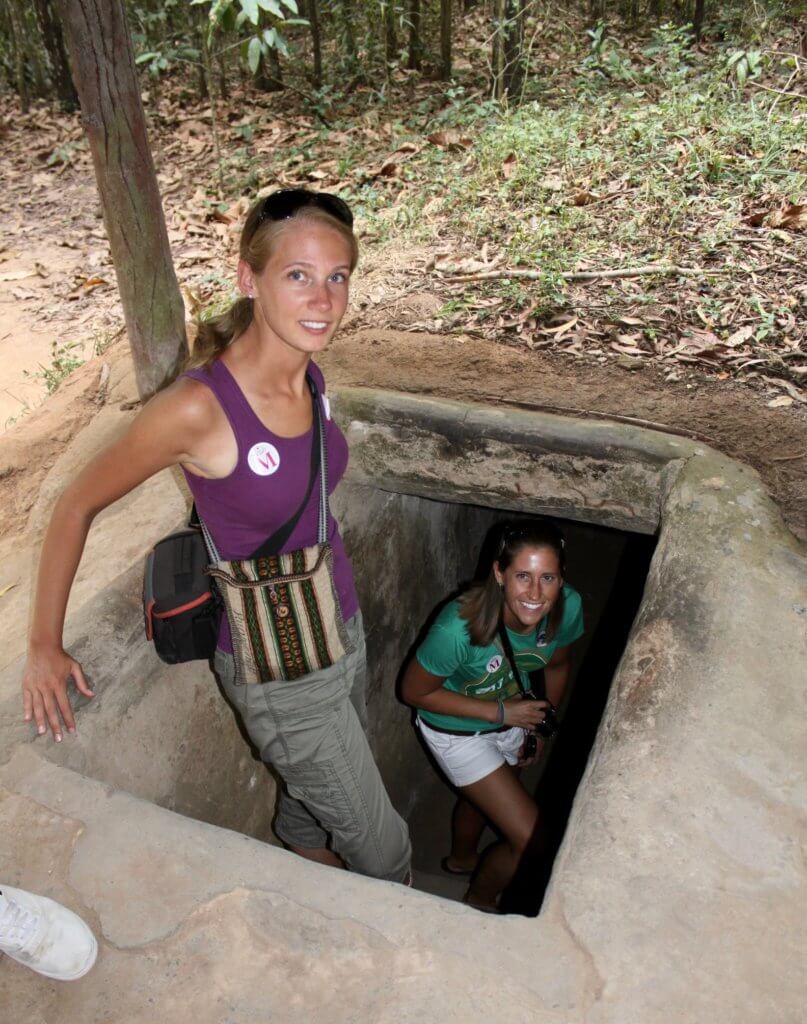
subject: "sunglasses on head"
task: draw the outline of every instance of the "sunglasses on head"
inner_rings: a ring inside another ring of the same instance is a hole
[[[290,218],[301,208],[311,206],[319,209],[334,217],[351,229],[353,225],[353,215],[347,203],[337,196],[329,193],[315,192],[304,189],[284,189],[266,196],[261,202],[256,227],[267,221],[274,222]]]
[[[521,540],[528,541],[533,537],[534,531],[528,526],[523,526],[517,523],[513,524],[511,523],[505,525],[502,530],[499,543],[499,555],[503,553],[506,547],[516,544]],[[546,528],[548,532],[551,531],[555,534],[555,540],[562,550],[565,546],[565,540],[562,533],[558,527],[553,524],[547,523]]]

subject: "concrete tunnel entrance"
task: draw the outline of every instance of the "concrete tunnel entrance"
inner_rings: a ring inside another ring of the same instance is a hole
[[[411,826],[415,887],[449,899],[461,899],[468,881],[441,873],[440,860],[448,852],[454,792],[429,761],[412,725],[413,712],[396,699],[396,683],[435,608],[475,575],[487,535],[501,519],[525,514],[507,509],[438,501],[347,483],[340,493],[338,510],[349,552],[353,558],[368,642],[368,701],[372,747],[394,802]],[[536,796],[543,815],[548,850],[540,863],[523,866],[503,905],[508,912],[536,915],[599,724],[613,677],[640,603],[655,542],[653,537],[567,520],[558,520],[566,538],[567,580],[583,596],[586,632],[574,649],[573,670],[563,728],[541,761],[524,774],[525,787]],[[487,832],[482,846],[495,838]]]
[[[573,649],[573,670],[562,714],[563,726],[540,761],[522,774],[526,790],[534,796],[540,808],[545,849],[540,859],[525,862],[502,900],[502,911],[533,916],[538,913],[556,854],[562,840],[575,795],[595,739],[612,680],[639,607],[655,545],[655,538],[559,519],[567,541],[567,581],[583,596],[586,632]],[[416,888],[451,899],[461,899],[468,881],[442,873],[439,863],[449,849],[451,816],[456,794],[421,749],[413,754],[420,766],[420,780],[412,794],[408,820],[412,838]],[[473,574],[475,557],[483,545],[484,537],[468,537],[469,551],[464,573],[460,570],[457,582],[468,580]],[[502,518],[511,518],[507,510],[485,510],[480,520],[489,520],[491,527]],[[493,832],[487,830],[480,849],[495,839]],[[371,673],[377,668],[371,661]]]
[[[448,851],[453,793],[431,765],[412,727],[412,711],[396,697],[396,682],[434,608],[473,577],[486,535],[502,517],[547,513],[562,525],[567,539],[568,581],[582,594],[587,632],[575,646],[573,676],[563,729],[542,761],[524,775],[542,810],[549,838],[546,861],[521,877],[504,905],[515,913],[536,914],[597,729],[611,681],[639,607],[653,550],[658,481],[631,459],[582,463],[577,453],[567,466],[556,452],[534,459],[534,438],[524,437],[507,417],[507,450],[487,437],[481,447],[471,427],[469,443],[440,425],[439,448],[433,441],[435,424],[426,415],[411,425],[399,413],[394,422],[399,436],[392,438],[381,416],[364,411],[347,425],[356,467],[338,490],[333,503],[355,570],[368,645],[368,703],[371,745],[394,804],[411,825],[417,885],[425,891],[459,900],[467,882],[440,873],[440,860]],[[277,781],[257,758],[202,663],[163,667],[143,641],[129,602],[123,598],[117,611],[106,602],[104,612],[121,644],[126,682],[105,692],[86,709],[79,742],[53,751],[53,760],[181,814],[271,843]],[[593,480],[594,512],[576,480],[584,475]],[[572,481],[571,497],[546,501],[544,494]],[[378,470],[379,438],[395,448],[384,453],[384,473]],[[471,483],[457,456],[466,458],[469,446],[473,454]],[[620,485],[617,501],[606,497],[612,474]],[[530,460],[521,465],[520,443]]]

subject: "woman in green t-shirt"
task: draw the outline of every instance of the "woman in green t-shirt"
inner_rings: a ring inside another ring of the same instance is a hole
[[[504,523],[496,555],[487,578],[473,586],[442,609],[406,671],[402,685],[403,700],[418,709],[417,724],[434,757],[460,795],[453,819],[452,850],[442,865],[447,872],[473,876],[464,901],[483,910],[496,910],[499,895],[513,876],[522,856],[538,834],[539,809],[518,778],[520,767],[534,760],[543,741],[535,732],[550,736],[570,672],[569,646],[583,634],[582,606],[579,594],[565,582],[564,539],[558,527],[547,520],[533,519]],[[502,838],[480,857],[476,851],[484,828],[489,822]],[[543,668],[547,699],[532,699],[529,674]]]

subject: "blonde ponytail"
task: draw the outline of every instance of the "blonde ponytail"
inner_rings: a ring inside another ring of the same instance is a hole
[[[248,328],[253,318],[253,299],[241,296],[224,312],[198,323],[198,328],[192,351],[185,369],[201,368],[209,365],[221,356],[228,346]]]

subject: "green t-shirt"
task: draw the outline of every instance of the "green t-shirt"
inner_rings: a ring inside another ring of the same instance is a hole
[[[497,701],[517,696],[521,692],[498,639],[486,646],[474,646],[468,634],[467,623],[459,614],[461,600],[457,599],[444,606],[416,653],[417,661],[429,673],[446,678],[443,685],[446,689],[482,700]],[[577,640],[583,633],[582,601],[576,590],[564,583],[563,590],[564,603],[562,617],[555,636],[547,642],[546,637],[547,617],[543,619],[535,631],[525,635],[508,630],[517,667],[525,686],[529,687],[529,673],[545,666],[556,650]],[[488,721],[437,714],[420,709],[417,714],[425,723],[448,729],[472,732],[487,731],[498,728]]]

